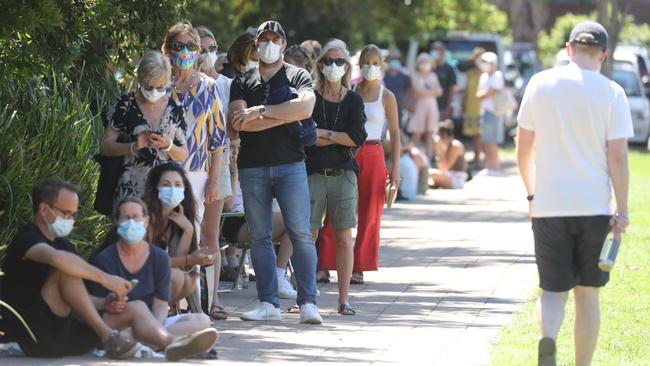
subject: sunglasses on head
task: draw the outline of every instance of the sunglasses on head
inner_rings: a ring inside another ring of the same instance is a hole
[[[185,43],[178,41],[177,41],[172,44],[172,48],[174,51],[179,52],[186,48],[190,51],[194,52],[195,51],[199,50],[199,46],[196,43],[192,42]]]
[[[328,66],[332,65],[332,63],[335,63],[338,67],[342,66],[346,64],[346,60],[342,58],[330,59],[332,58],[325,58],[320,61],[325,65]]]
[[[203,48],[201,49],[201,53],[216,52],[219,46],[213,45],[207,48]]]

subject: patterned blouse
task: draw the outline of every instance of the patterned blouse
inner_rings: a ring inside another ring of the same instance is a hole
[[[169,153],[163,149],[147,147],[140,150],[133,155],[124,156],[124,171],[118,182],[115,202],[126,197],[142,197],[146,179],[150,170],[156,166],[171,160]],[[138,134],[142,132],[152,130],[152,127],[144,117],[135,99],[135,94],[132,92],[122,96],[118,100],[109,110],[106,116],[107,120],[107,125],[120,133],[125,142],[136,142]],[[186,125],[183,115],[183,111],[171,99],[161,119],[159,128],[164,134],[172,139],[174,144],[181,147],[186,145]]]
[[[220,104],[218,88],[215,80],[201,72],[198,84],[185,93],[180,94],[172,88],[172,98],[178,106],[182,106],[187,127],[186,135],[187,139],[188,158],[185,163],[185,169],[189,171],[210,171],[210,153],[216,150],[223,149],[226,141],[225,118]]]

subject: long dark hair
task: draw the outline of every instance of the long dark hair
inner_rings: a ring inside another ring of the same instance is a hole
[[[157,166],[150,170],[145,185],[145,189],[143,198],[149,210],[149,223],[148,238],[150,243],[159,246],[164,249],[172,249],[169,253],[173,255],[176,248],[167,248],[168,243],[164,243],[162,238],[168,227],[171,227],[172,233],[171,238],[176,234],[182,235],[181,230],[176,224],[169,220],[166,226],[162,213],[163,208],[158,196],[159,193],[158,188],[162,175],[167,172],[177,172],[181,177],[185,188],[184,193],[184,199],[180,204],[183,208],[184,213],[188,220],[193,223],[195,222],[196,214],[193,191],[184,169],[176,163],[166,163]],[[190,245],[190,253],[198,248],[196,233],[193,233]]]

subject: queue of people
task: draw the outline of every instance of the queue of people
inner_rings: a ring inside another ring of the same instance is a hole
[[[334,39],[322,46],[314,40],[288,47],[285,31],[277,21],[266,21],[252,34],[243,34],[230,46],[224,66],[216,72],[218,43],[210,30],[183,21],[171,27],[163,39],[161,51],[148,51],[137,67],[137,89],[120,97],[108,112],[100,146],[102,155],[121,158],[122,167],[113,196],[113,226],[90,264],[78,257],[66,237],[71,232],[78,209],[78,187],[54,178],[43,180],[33,189],[34,221],[18,231],[10,247],[3,267],[8,285],[3,290],[2,299],[20,309],[40,338],[35,342],[16,319],[6,321],[8,333],[29,356],[61,356],[81,354],[102,345],[110,358],[131,358],[143,345],[162,352],[171,360],[193,357],[214,358],[218,334],[211,321],[229,318],[219,298],[219,281],[237,271],[236,249],[220,250],[219,239],[249,242],[259,303],[240,318],[249,321],[281,320],[280,298],[295,299],[301,323],[322,324],[316,282],[329,280],[328,270],[337,270],[339,315],[349,316],[357,314],[349,299],[350,284],[364,284],[364,272],[378,270],[381,217],[388,187],[410,182],[402,197],[414,197],[412,186],[423,172],[433,187],[461,189],[467,179],[463,144],[453,136],[453,123],[448,121],[455,79],[444,60],[444,45],[436,44],[436,53],[418,55],[417,73],[409,76],[402,70],[399,53],[393,52],[385,62],[377,45],[365,45],[359,57],[362,81],[351,85],[352,61],[346,42]],[[493,53],[477,54],[477,67],[484,70],[475,85],[476,95],[466,98],[466,112],[477,118],[475,107],[480,103],[481,135],[491,136],[485,145],[488,172],[498,171],[495,136],[503,122],[494,116],[490,98],[503,86]],[[200,267],[214,266],[212,288],[200,285]],[[245,216],[220,222],[223,211],[243,211]],[[298,288],[294,290],[285,271],[291,259]],[[415,97],[415,110],[405,114],[407,94]],[[208,307],[201,305],[201,291],[212,294]],[[188,305],[187,315],[179,307],[184,298]],[[417,151],[422,139],[427,143],[424,152]],[[282,243],[277,253],[274,242]]]

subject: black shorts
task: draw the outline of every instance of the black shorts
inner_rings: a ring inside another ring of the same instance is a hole
[[[571,290],[577,285],[589,287],[603,287],[609,280],[609,273],[598,269],[598,262],[601,250],[610,228],[609,223],[612,216],[600,216],[532,218],[532,226],[535,243],[535,254],[540,280],[540,288],[547,291],[560,292]]]
[[[36,344],[22,327],[16,319],[12,319],[11,325],[17,341],[26,355],[32,357],[58,357],[82,355],[100,345],[99,338],[87,324],[73,313],[64,318],[58,316],[52,312],[48,305],[39,294],[34,300],[30,307],[19,311],[38,340]]]
[[[245,217],[226,217],[223,224],[222,228],[222,232],[223,238],[232,243],[237,242],[237,237],[240,229],[246,222]]]

